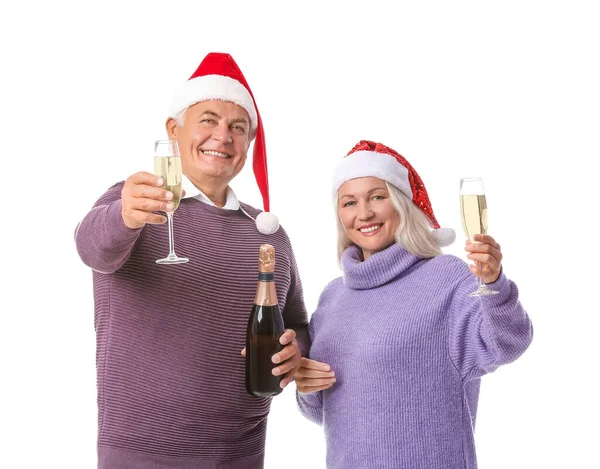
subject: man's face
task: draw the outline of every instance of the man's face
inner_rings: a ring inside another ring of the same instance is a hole
[[[217,100],[210,100],[195,104],[188,109],[185,116],[184,125],[179,128],[171,118],[167,123],[167,128],[170,138],[178,141],[182,163],[183,172],[192,182],[200,180],[210,180],[217,184],[227,185],[243,168],[250,142],[250,122],[247,112],[241,107],[233,103]]]

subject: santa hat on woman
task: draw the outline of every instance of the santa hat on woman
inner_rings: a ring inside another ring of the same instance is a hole
[[[253,167],[255,178],[262,196],[264,211],[257,216],[256,223],[258,230],[265,234],[271,234],[277,231],[279,227],[279,223],[276,217],[270,213],[270,207],[265,139],[261,118],[252,93],[244,76],[235,61],[229,54],[212,52],[206,56],[192,75],[176,92],[168,116],[174,118],[189,107],[199,102],[211,100],[220,100],[235,103],[246,110],[250,119],[251,133],[251,138],[255,138],[253,153]]]
[[[428,195],[423,182],[417,173],[404,157],[392,149],[382,144],[366,140],[362,140],[352,148],[352,149],[336,168],[333,179],[333,196],[336,197],[338,190],[342,184],[349,180],[362,177],[375,177],[388,182],[396,187],[408,197],[426,216],[430,222],[436,240],[440,246],[448,246],[454,242],[456,236],[454,230],[450,228],[441,228],[435,217]]]

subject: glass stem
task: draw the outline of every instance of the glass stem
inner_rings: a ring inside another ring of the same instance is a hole
[[[479,288],[484,289],[482,288],[486,288],[485,283],[482,278],[478,277],[477,277],[479,284]],[[482,270],[482,262],[478,262],[479,269]]]
[[[173,258],[171,257],[176,257],[176,255],[174,251],[174,243],[173,226],[173,222],[172,220],[173,216],[173,212],[167,212],[168,223],[169,233],[169,256],[167,257]]]

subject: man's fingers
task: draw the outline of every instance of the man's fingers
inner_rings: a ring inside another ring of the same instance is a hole
[[[164,183],[164,179],[161,177],[151,173],[145,171],[141,171],[134,174],[129,177],[126,182],[129,182],[136,185],[143,184],[154,186],[162,186]]]
[[[144,211],[140,210],[129,210],[124,213],[124,219],[125,217],[130,221],[134,221],[138,226],[142,226],[145,224],[162,224],[166,223],[167,219],[165,216]]]
[[[282,389],[286,387],[290,382],[294,380],[295,376],[293,372],[288,372],[283,378],[280,383],[280,386]]]
[[[283,349],[272,356],[272,362],[276,364],[281,363],[289,359],[300,352],[296,342],[294,342],[285,346]]]
[[[143,198],[168,201],[173,199],[174,195],[173,193],[164,189],[160,187],[154,187],[150,185],[141,184],[139,185],[133,185],[127,188],[126,191],[124,187],[124,193],[132,198],[143,199]]]
[[[272,375],[277,376],[285,374],[299,367],[299,365],[297,361],[293,360],[288,360],[286,361],[280,365],[272,369]]]
[[[140,228],[146,224],[163,224],[168,220],[163,215],[151,212],[170,212],[175,208],[172,202],[173,194],[161,187],[164,183],[164,179],[148,172],[139,172],[130,176],[126,181],[121,193],[122,210],[121,213],[124,224],[133,229]]]
[[[296,333],[294,330],[290,329],[286,329],[279,339],[279,342],[283,345],[285,345],[291,343],[294,338],[296,337]]]
[[[173,203],[169,201],[163,201],[146,198],[131,198],[127,207],[130,210],[139,210],[147,212],[158,211],[173,211],[174,207]]]

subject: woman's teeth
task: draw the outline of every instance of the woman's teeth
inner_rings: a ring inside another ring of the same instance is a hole
[[[368,233],[376,230],[380,228],[382,226],[379,224],[367,228],[363,228],[358,231],[361,231],[363,233]]]

